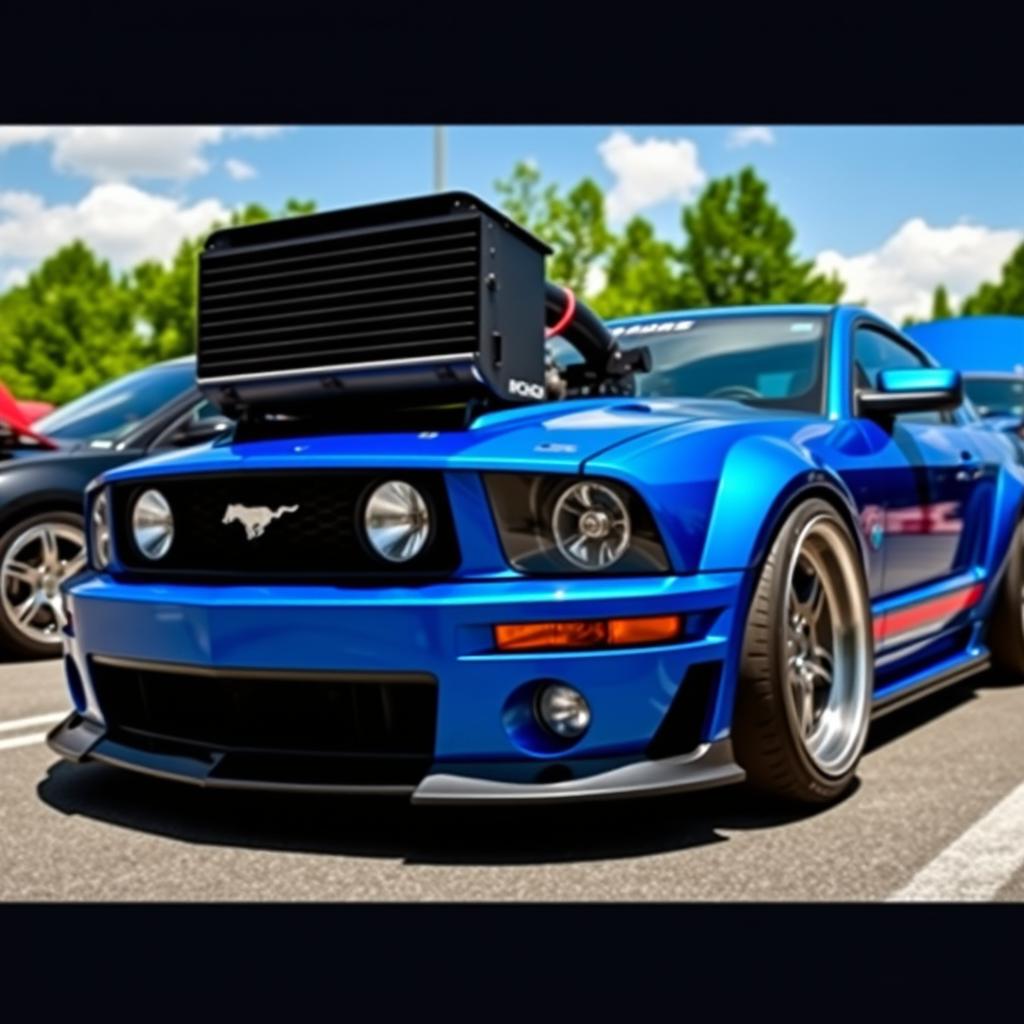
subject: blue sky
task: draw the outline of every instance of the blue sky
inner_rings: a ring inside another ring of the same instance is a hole
[[[1024,236],[1024,127],[645,126],[453,126],[446,128],[447,184],[496,200],[492,184],[522,158],[535,161],[545,178],[569,186],[588,174],[609,190],[611,211],[619,223],[634,211],[651,219],[664,237],[679,240],[679,203],[692,199],[705,181],[752,162],[797,230],[797,250],[848,280],[847,299],[867,301],[892,318],[923,311],[932,288],[941,281],[958,297],[993,275]],[[54,247],[80,235],[119,267],[143,257],[166,258],[183,234],[197,232],[226,210],[252,200],[276,209],[290,196],[316,199],[322,209],[429,191],[433,183],[431,126],[346,127],[46,127],[0,127],[0,286],[16,282]]]

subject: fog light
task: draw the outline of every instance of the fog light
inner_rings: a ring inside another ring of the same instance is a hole
[[[589,705],[583,695],[572,687],[562,684],[549,684],[542,689],[538,697],[536,707],[536,714],[541,723],[553,733],[562,739],[574,739],[582,735],[589,727],[591,716]]]

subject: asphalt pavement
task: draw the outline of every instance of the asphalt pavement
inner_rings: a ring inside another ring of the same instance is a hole
[[[68,705],[59,661],[0,664],[0,900],[360,900],[443,901],[1001,900],[1024,900],[1024,687],[988,676],[963,683],[877,721],[853,792],[838,805],[808,813],[774,808],[741,787],[671,797],[557,808],[414,808],[401,799],[244,794],[205,790],[143,777],[101,765],[65,765],[41,740]]]

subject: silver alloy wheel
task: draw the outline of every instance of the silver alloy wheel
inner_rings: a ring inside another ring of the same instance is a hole
[[[82,570],[86,560],[84,532],[69,523],[45,522],[32,526],[16,537],[0,564],[0,605],[5,616],[18,632],[35,643],[59,645],[61,641],[61,628],[66,620],[60,586],[64,579]]]
[[[853,765],[860,753],[867,730],[870,698],[868,687],[871,646],[866,605],[854,558],[839,526],[828,516],[817,516],[806,525],[800,535],[788,570],[785,601],[785,699],[795,734],[815,766],[826,775],[841,776]]]

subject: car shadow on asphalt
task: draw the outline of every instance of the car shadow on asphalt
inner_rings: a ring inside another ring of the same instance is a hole
[[[991,672],[985,673],[956,683],[895,710],[872,722],[865,751],[869,753],[886,745],[945,715],[978,699],[978,691],[986,689],[1002,689],[1021,685],[1018,681],[1001,679]]]
[[[412,864],[459,865],[520,865],[592,861],[653,855],[728,841],[720,830],[774,828],[823,812],[817,809],[774,807],[741,786],[690,794],[561,806],[434,808],[413,807],[405,799],[205,790],[143,776],[99,764],[71,765],[58,761],[36,788],[43,803],[65,815],[80,815],[106,824],[191,843],[278,851],[396,859]]]

